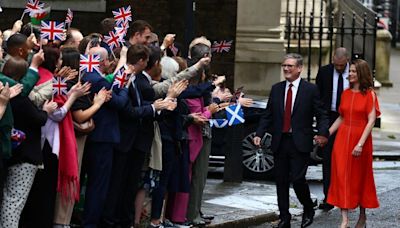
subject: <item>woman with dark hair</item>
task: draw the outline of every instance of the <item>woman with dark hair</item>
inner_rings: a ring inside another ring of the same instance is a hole
[[[340,115],[328,131],[332,134],[337,131],[337,135],[334,144],[332,155],[331,184],[329,189],[327,203],[341,208],[342,218],[341,228],[347,228],[349,223],[348,210],[360,207],[360,213],[356,228],[361,228],[366,226],[366,219],[365,208],[375,208],[379,207],[373,175],[372,160],[372,154],[373,148],[371,132],[375,122],[376,117],[380,115],[379,104],[375,93],[373,89],[373,81],[370,69],[366,61],[358,59],[352,62],[349,73],[350,88],[343,92],[339,110]]]
[[[92,102],[88,94],[77,99],[71,107],[72,120],[77,123],[81,124],[86,122],[90,120],[91,118],[110,97],[109,91],[102,89],[99,93],[95,95]],[[58,193],[57,195],[55,208],[54,221],[55,226],[59,225],[62,227],[69,226],[72,215],[75,200],[70,200],[63,202],[62,196]],[[75,48],[67,47],[62,50],[62,67],[66,66],[72,69],[79,70],[80,55],[79,51]],[[77,147],[78,175],[80,175],[82,160],[87,134],[83,134],[75,131],[75,136]],[[72,88],[78,81],[78,78],[74,78],[74,79],[67,81],[68,88]]]
[[[52,96],[52,79],[55,71],[58,65],[59,65],[60,53],[59,49],[52,46],[49,44],[42,47],[44,54],[45,59],[38,69],[39,76],[39,80],[36,82],[35,86],[29,95],[29,97],[36,106],[41,107],[46,100],[50,100]]]

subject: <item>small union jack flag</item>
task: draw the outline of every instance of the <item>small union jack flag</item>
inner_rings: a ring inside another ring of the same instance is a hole
[[[55,21],[41,21],[41,38],[43,39],[54,40],[58,40],[62,41],[65,40],[64,23],[61,22],[59,23]]]
[[[118,35],[118,32],[114,31],[110,31],[109,34],[109,36],[105,35],[104,38],[104,40],[107,44],[112,50],[117,47],[120,47],[121,45],[120,41],[122,41],[121,38],[122,37]]]
[[[225,51],[225,52],[229,52],[230,49],[232,45],[233,40],[229,41],[224,40],[220,42],[214,41],[214,42],[211,48],[212,52],[214,52],[221,53]]]
[[[112,87],[117,86],[119,87],[117,88],[123,88],[129,80],[132,74],[129,74],[125,73],[125,69],[127,69],[123,66],[116,72],[114,76],[114,80],[112,86]]]
[[[126,34],[129,27],[129,21],[124,21],[126,22],[123,22],[117,25],[118,26],[113,28],[115,29],[117,35],[120,36],[121,39],[123,39]]]
[[[71,8],[68,8],[66,17],[65,24],[69,24],[69,26],[72,22],[73,18],[73,12],[69,9]]]
[[[126,7],[122,7],[117,9],[118,10],[112,11],[112,12],[117,25],[126,21],[132,21],[131,5]]]
[[[100,55],[80,55],[80,71],[84,71],[89,72],[98,71],[96,72],[100,73],[99,64],[100,66]]]
[[[55,77],[54,76],[52,81],[53,83],[53,95],[67,95],[68,91],[67,86],[66,80],[67,82],[67,78]]]
[[[40,2],[39,0],[28,0],[26,6],[25,11],[24,9],[24,13],[29,13],[30,16],[32,16],[32,15],[36,9],[37,10],[38,10],[43,8],[45,4]]]

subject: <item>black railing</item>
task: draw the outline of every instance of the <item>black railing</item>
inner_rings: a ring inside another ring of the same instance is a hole
[[[351,54],[352,58],[362,58],[368,61],[373,71],[373,75],[375,78],[376,68],[375,64],[376,60],[375,56],[376,48],[376,36],[378,17],[371,11],[367,11],[360,13],[362,9],[359,5],[351,0],[346,0],[346,4],[342,3],[345,1],[339,1],[340,6],[337,8],[341,11],[334,13],[333,8],[332,1],[327,1],[328,6],[324,7],[325,1],[320,1],[321,6],[318,13],[315,7],[315,0],[312,1],[312,7],[307,10],[305,0],[301,1],[296,0],[294,1],[287,0],[286,13],[285,36],[287,47],[287,52],[297,51],[298,53],[308,57],[307,62],[308,67],[307,74],[307,80],[311,81],[312,65],[318,64],[318,68],[323,64],[324,48],[328,49],[329,62],[331,62],[334,48],[339,47],[346,47]],[[318,55],[318,60],[312,55],[313,47],[319,49]],[[303,9],[298,8],[299,4],[304,2]],[[290,12],[293,8],[300,12]],[[331,14],[325,15],[326,12],[332,12]],[[289,6],[290,3],[295,6]],[[345,7],[353,7],[352,9]]]

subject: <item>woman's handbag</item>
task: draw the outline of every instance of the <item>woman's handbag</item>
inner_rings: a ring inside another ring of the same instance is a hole
[[[89,120],[82,123],[78,123],[74,121],[73,120],[75,134],[78,135],[86,135],[90,133],[95,127],[94,121],[91,117]]]

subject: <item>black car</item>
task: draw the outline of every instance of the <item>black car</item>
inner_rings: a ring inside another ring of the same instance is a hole
[[[271,142],[272,136],[268,133],[265,134],[261,142],[262,147],[256,147],[253,143],[253,139],[255,136],[255,132],[260,118],[265,111],[265,109],[259,108],[243,108],[245,123],[243,124],[239,138],[241,141],[241,148],[236,148],[242,155],[243,176],[246,178],[262,179],[271,178],[273,175],[273,169],[274,165],[273,154],[271,148]],[[232,137],[228,134],[229,128],[213,128],[212,130],[213,138],[209,165],[212,167],[223,167],[225,162],[226,145],[232,142],[237,137]],[[322,158],[317,155],[318,147],[316,145],[311,153],[310,160],[310,164],[316,164],[321,163]]]

